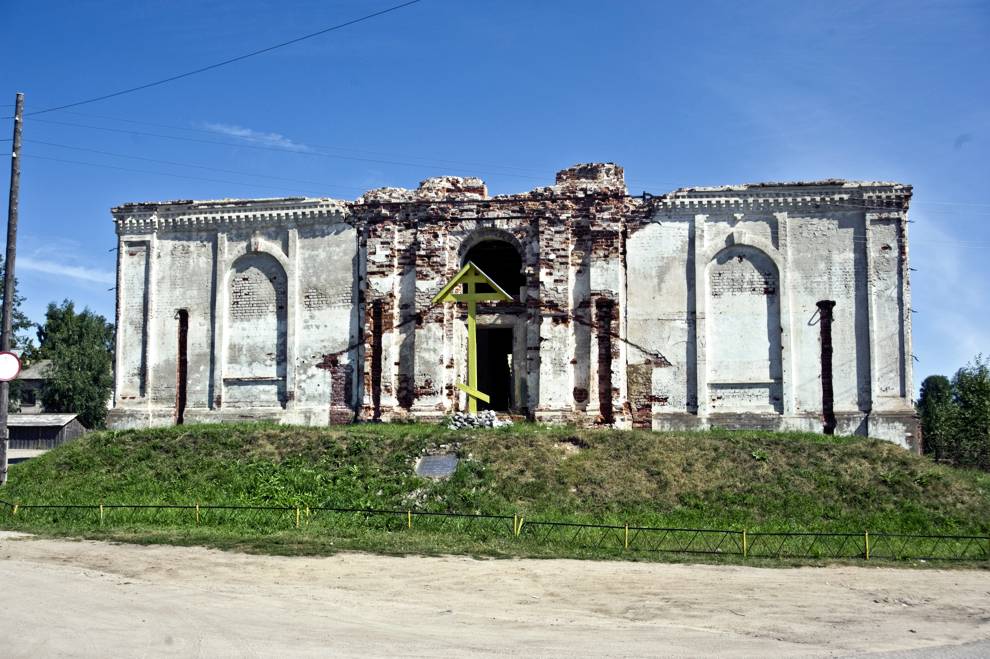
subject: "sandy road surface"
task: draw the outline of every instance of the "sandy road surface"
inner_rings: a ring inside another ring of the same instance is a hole
[[[782,569],[553,560],[487,560],[346,554],[325,558],[289,558],[235,554],[204,549],[19,538],[0,532],[0,589],[4,610],[0,618],[7,657],[105,656],[459,656],[491,653],[526,656],[830,655],[925,648],[933,656],[968,656],[990,648],[990,572],[880,569],[851,567]],[[982,640],[976,646],[943,647]]]

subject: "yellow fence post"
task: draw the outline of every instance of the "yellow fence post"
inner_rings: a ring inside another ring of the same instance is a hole
[[[513,535],[516,535],[516,532],[518,524],[518,515],[514,513],[513,518]]]
[[[748,555],[747,531],[747,530],[743,528],[742,535],[742,548],[743,556],[745,559]]]
[[[300,527],[300,508],[297,506],[295,510],[296,512],[295,527],[298,528]]]
[[[305,510],[307,526],[308,526],[309,522],[310,514],[310,507],[306,506]]]
[[[407,528],[410,529],[412,528],[412,521],[411,510],[407,510]]]
[[[626,525],[625,523],[624,544],[624,549],[627,550],[629,549],[629,527],[628,522]]]
[[[101,527],[104,523],[104,506],[102,503],[99,504],[100,522]]]
[[[518,528],[516,534],[518,537],[521,533],[521,530],[523,526],[524,520],[524,516],[520,516],[519,519]]]
[[[865,560],[870,560],[870,548],[869,535],[868,531],[864,531],[865,555]]]
[[[195,505],[195,517],[196,525],[199,525],[200,521],[200,506],[198,502]]]
[[[14,515],[16,516],[19,506],[18,502],[17,504],[16,502],[13,507],[12,515]]]

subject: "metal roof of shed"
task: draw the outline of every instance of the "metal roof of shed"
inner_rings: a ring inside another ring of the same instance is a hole
[[[68,424],[78,416],[77,414],[67,413],[44,413],[42,414],[10,414],[8,417],[8,426],[25,427],[37,426],[46,427],[55,426],[62,427]]]

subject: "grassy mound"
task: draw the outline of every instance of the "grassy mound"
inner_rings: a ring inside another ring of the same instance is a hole
[[[403,509],[525,515],[532,518],[641,525],[764,530],[873,531],[986,535],[990,529],[990,474],[941,467],[883,441],[795,433],[733,432],[665,433],[558,428],[524,425],[495,430],[453,431],[426,424],[308,428],[258,424],[226,424],[96,433],[13,468],[0,498],[19,503],[221,504]],[[412,464],[423,452],[447,444],[463,458],[453,478],[432,482],[413,475]]]

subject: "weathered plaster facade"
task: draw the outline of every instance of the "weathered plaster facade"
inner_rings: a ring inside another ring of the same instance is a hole
[[[119,238],[116,394],[111,423],[118,427],[265,418],[309,425],[404,417],[437,418],[466,404],[454,383],[465,380],[466,340],[464,309],[430,305],[430,299],[468,259],[490,263],[515,301],[481,306],[482,362],[500,406],[535,419],[652,428],[752,427],[868,434],[908,446],[914,444],[907,230],[911,186],[835,180],[683,189],[661,196],[628,196],[620,166],[590,163],[561,171],[555,185],[516,195],[490,197],[480,179],[447,177],[426,180],[417,190],[389,188],[368,192],[356,202],[303,198],[126,204],[112,210]]]

